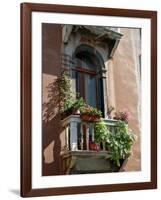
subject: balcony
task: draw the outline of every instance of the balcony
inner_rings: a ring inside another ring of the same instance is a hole
[[[106,144],[101,142],[99,145],[100,149],[95,149],[94,151],[90,144],[94,142],[95,135],[94,130],[94,123],[92,122],[88,122],[82,121],[79,115],[71,115],[61,121],[63,129],[65,130],[65,134],[66,148],[65,152],[62,154],[61,165],[62,166],[61,173],[64,174],[77,174],[102,173],[113,172],[124,171],[124,167],[127,161],[127,160],[123,161],[121,167],[116,166],[113,162],[111,162],[109,158],[108,149],[106,149]],[[117,121],[118,120],[108,119],[104,119],[104,121],[112,133],[115,134],[115,129]]]
[[[66,144],[66,150],[75,151],[87,151],[91,150],[90,147],[90,143],[93,142],[94,142],[94,123],[92,122],[88,122],[82,121],[79,115],[71,115],[69,116],[63,120],[62,121],[62,126],[65,130]],[[104,121],[112,133],[116,132],[115,131],[115,128],[117,121],[118,120],[108,119],[104,119]],[[99,145],[101,149],[99,150],[103,151],[107,151],[105,142],[104,144],[100,143]]]

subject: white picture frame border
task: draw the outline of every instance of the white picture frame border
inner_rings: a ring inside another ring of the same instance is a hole
[[[95,185],[112,184],[127,183],[150,182],[151,176],[151,152],[151,107],[150,96],[151,98],[150,88],[151,84],[150,80],[151,74],[151,61],[150,57],[151,53],[150,51],[151,47],[151,20],[146,18],[120,17],[87,15],[56,13],[36,12],[32,12],[32,81],[32,185],[33,189],[40,188],[54,188],[61,187],[78,186]],[[41,86],[41,62],[41,23],[71,24],[96,25],[102,26],[125,27],[133,28],[136,27],[142,29],[142,39],[141,44],[142,48],[142,61],[141,59],[142,72],[141,83],[142,81],[141,90],[141,114],[142,112],[141,119],[142,129],[141,138],[141,171],[135,172],[106,173],[100,174],[72,175],[46,176],[42,176],[42,133],[42,129],[41,125],[42,121],[41,114],[41,97],[42,93]]]

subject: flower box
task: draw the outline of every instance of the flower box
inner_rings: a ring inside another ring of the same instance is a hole
[[[92,122],[99,121],[100,121],[101,118],[99,116],[93,115],[81,114],[80,117],[82,121]]]

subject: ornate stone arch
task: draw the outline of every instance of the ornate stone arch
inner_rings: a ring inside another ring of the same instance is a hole
[[[94,58],[95,60],[100,66],[99,65],[100,69],[100,70],[105,69],[105,65],[102,57],[98,50],[94,47],[90,45],[84,44],[79,44],[81,45],[77,46],[74,52],[73,58],[77,58],[75,57],[79,54],[84,54],[82,53],[89,55],[89,56],[93,56],[93,60]]]
[[[75,50],[73,55],[72,56],[75,61],[75,63],[77,63],[76,60],[77,58],[81,58],[80,59],[84,56],[90,59],[92,59],[92,61],[94,64],[94,66],[97,66],[97,69],[95,69],[97,73],[97,76],[99,80],[100,88],[100,102],[101,110],[103,114],[104,117],[106,117],[107,111],[107,89],[106,82],[107,84],[106,77],[106,71],[104,61],[99,51],[94,47],[90,45],[86,44],[79,44],[81,45],[77,46]]]

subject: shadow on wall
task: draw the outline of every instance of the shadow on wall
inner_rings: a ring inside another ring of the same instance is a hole
[[[61,56],[62,32],[62,28],[60,24],[55,24],[43,23],[42,26],[42,88],[43,92],[42,117],[42,176],[55,175],[59,175],[60,169],[60,156],[61,146],[60,135],[61,131],[60,122],[60,116],[58,113],[58,93],[56,81],[57,76],[60,74],[61,62]]]
[[[49,175],[59,175],[60,168],[59,163],[60,165],[60,155],[61,147],[60,134],[61,130],[60,123],[60,114],[58,113],[59,103],[59,96],[57,84],[57,81],[54,81],[47,86],[48,100],[47,102],[43,103],[42,107],[43,117],[42,115],[43,120],[42,121],[43,139],[42,141],[43,153],[42,157],[43,161],[43,171],[42,175],[46,176]]]
[[[43,111],[43,123],[46,123],[52,120],[53,117],[58,113],[59,103],[59,92],[58,87],[57,80],[53,80],[51,83],[50,82],[46,88],[47,90],[47,97],[48,101],[43,103],[42,107]]]

